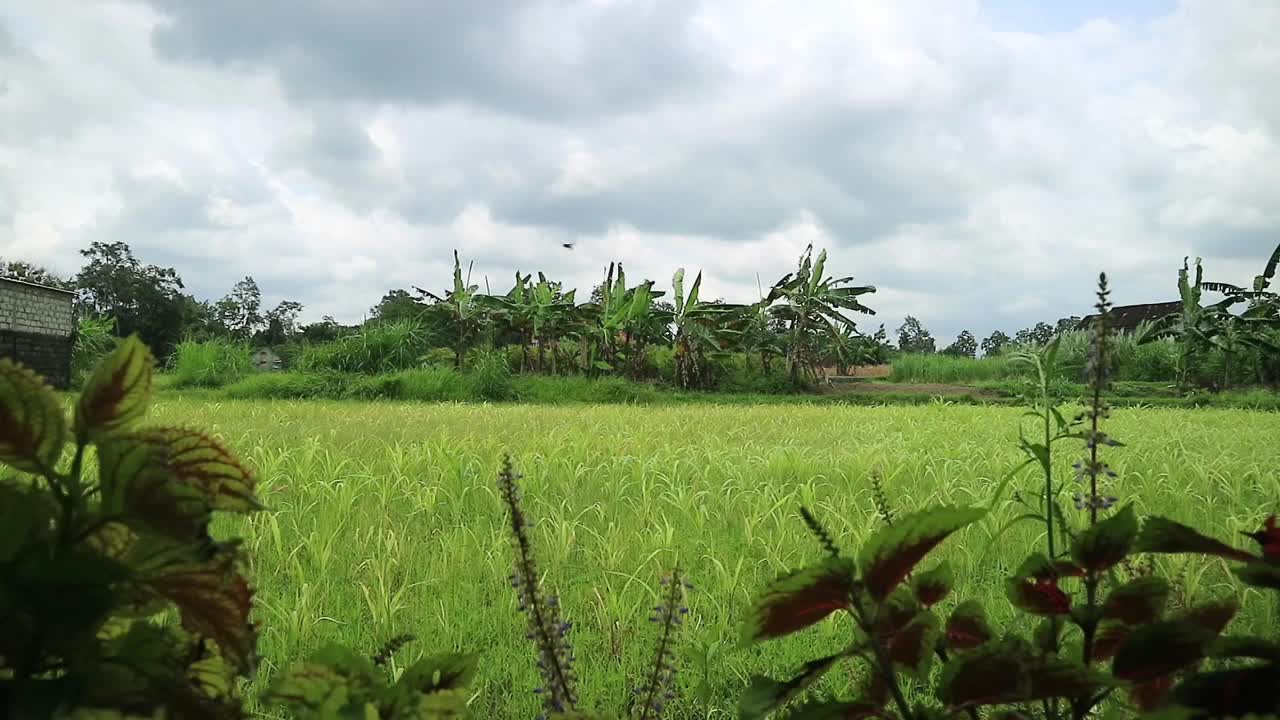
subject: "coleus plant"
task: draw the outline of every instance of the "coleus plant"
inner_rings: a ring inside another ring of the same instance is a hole
[[[1280,714],[1280,644],[1262,637],[1223,635],[1238,608],[1233,601],[1213,601],[1168,614],[1169,582],[1151,573],[1123,573],[1136,553],[1191,553],[1238,562],[1232,572],[1247,585],[1280,591],[1280,529],[1273,514],[1259,531],[1246,534],[1262,546],[1256,555],[1217,541],[1168,518],[1150,517],[1140,526],[1131,503],[1108,515],[1118,498],[1101,493],[1100,483],[1115,475],[1099,455],[1101,447],[1121,445],[1099,429],[1105,416],[1108,292],[1103,274],[1089,360],[1091,403],[1073,422],[1066,422],[1045,396],[1034,414],[1045,421],[1045,443],[1022,439],[1023,448],[1045,471],[1046,489],[1039,518],[1048,526],[1049,551],[1030,554],[1004,585],[1012,607],[1036,620],[1034,633],[996,632],[980,602],[958,601],[945,616],[938,609],[952,591],[953,572],[945,561],[920,572],[918,565],[949,536],[989,514],[986,508],[937,507],[887,521],[864,544],[855,559],[844,556],[826,529],[803,507],[800,513],[827,553],[824,561],[777,578],[755,603],[744,631],[744,642],[755,643],[794,634],[839,612],[852,617],[852,640],[842,652],[810,661],[786,681],[755,676],[738,705],[742,720],[763,718],[795,701],[839,663],[860,660],[866,677],[857,698],[810,700],[793,707],[788,717],[807,720],[883,717],[910,720],[969,717],[1080,719],[1108,714],[1185,720]],[[1076,508],[1088,517],[1083,529],[1071,530],[1049,483],[1052,442],[1069,437],[1084,440],[1088,456],[1077,465],[1077,480],[1088,488],[1076,493]],[[1066,547],[1054,546],[1054,519]]]
[[[249,513],[260,510],[253,473],[220,440],[195,428],[143,426],[150,399],[155,359],[134,335],[100,361],[66,418],[63,401],[34,373],[8,359],[0,359],[0,463],[18,472],[0,475],[0,718],[247,718],[239,687],[256,670],[258,628],[250,618],[254,594],[244,569],[248,559],[238,539],[216,541],[208,532],[214,512]],[[474,675],[470,656],[434,656],[411,666],[391,685],[372,670],[395,648],[390,646],[370,661],[338,647],[327,648],[280,679],[271,698],[305,718],[434,718],[460,715],[465,700],[456,691]]]

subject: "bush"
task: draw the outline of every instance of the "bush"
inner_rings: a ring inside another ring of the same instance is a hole
[[[338,399],[346,396],[351,383],[351,376],[338,373],[309,373],[290,372],[256,373],[226,387],[224,391],[228,397],[235,399]]]
[[[112,318],[92,315],[86,315],[78,319],[72,358],[72,385],[77,388],[81,386],[97,362],[113,348],[117,341],[114,334],[115,322]]]
[[[434,347],[436,335],[428,326],[416,321],[405,320],[396,322],[366,324],[357,331],[332,342],[304,345],[293,368],[305,372],[331,371],[372,375],[416,368],[421,366],[423,359]]]
[[[471,354],[471,365],[469,378],[474,396],[482,400],[495,401],[507,400],[513,397],[512,375],[505,352],[500,349],[478,349]]]
[[[180,388],[193,387],[220,387],[236,381],[253,372],[250,347],[246,343],[224,339],[197,341],[188,339],[179,343],[170,361],[171,369],[174,376],[174,387]]]

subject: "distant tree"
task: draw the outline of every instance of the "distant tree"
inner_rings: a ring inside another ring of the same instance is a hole
[[[981,348],[983,356],[990,356],[998,354],[1007,346],[1012,342],[1009,336],[999,330],[995,330],[985,339],[981,343]]]
[[[326,315],[318,322],[301,326],[299,333],[303,340],[316,343],[330,342],[337,340],[350,329],[341,325],[331,316]]]
[[[959,334],[954,342],[943,350],[944,354],[960,357],[974,357],[978,348],[977,341],[971,332],[967,330],[962,330]]]
[[[286,300],[281,302],[265,315],[265,329],[257,334],[256,339],[260,342],[267,345],[282,345],[298,333],[297,319],[303,308],[302,304],[295,301]]]
[[[94,242],[80,253],[88,260],[74,279],[82,312],[115,318],[118,333],[123,336],[137,333],[159,358],[166,358],[181,336],[188,303],[181,292],[183,284],[175,269],[141,264],[125,242],[106,243]]]
[[[247,340],[263,327],[265,320],[261,314],[261,293],[255,280],[251,276],[247,276],[235,284],[230,293],[215,303],[214,307],[217,318],[234,338]]]
[[[1043,346],[1052,340],[1055,334],[1054,327],[1043,321],[1037,323],[1034,327],[1021,329],[1016,333],[1013,339],[1013,344],[1021,346]]]
[[[384,322],[391,323],[406,320],[421,320],[425,316],[430,305],[416,298],[404,289],[396,289],[388,292],[383,296],[377,305],[370,309],[370,322]]]
[[[74,284],[68,279],[63,278],[47,268],[22,260],[5,260],[0,257],[0,278],[6,278],[64,289],[74,289]]]
[[[1055,328],[1055,333],[1059,334],[1076,329],[1083,318],[1076,316],[1069,316],[1071,317],[1062,318],[1057,321]]]
[[[897,329],[899,350],[908,353],[933,353],[936,349],[935,340],[919,320],[912,316],[907,316],[902,326]]]

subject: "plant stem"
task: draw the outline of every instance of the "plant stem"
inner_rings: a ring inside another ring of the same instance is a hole
[[[875,656],[874,664],[881,674],[883,680],[890,691],[901,714],[903,720],[916,720],[898,682],[887,652],[876,636],[860,595],[860,589],[855,587],[850,596],[858,621],[868,638],[868,642]]]

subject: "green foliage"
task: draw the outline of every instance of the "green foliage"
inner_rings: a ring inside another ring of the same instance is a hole
[[[474,395],[482,400],[493,401],[510,400],[513,396],[512,377],[505,353],[491,349],[483,349],[473,354],[470,378]]]
[[[426,355],[440,342],[440,336],[427,324],[412,319],[368,324],[332,342],[304,345],[293,367],[303,372],[323,372],[328,371],[371,375],[412,369],[422,366]]]
[[[114,347],[117,341],[114,333],[115,323],[112,318],[87,314],[78,318],[72,357],[72,383],[74,387],[80,387],[98,361]]]
[[[186,340],[179,343],[170,361],[170,369],[174,376],[174,387],[221,387],[239,380],[252,372],[251,349],[246,342],[219,338],[202,341]]]
[[[194,429],[140,427],[147,408],[154,362],[147,348],[133,335],[101,361],[81,392],[69,427],[60,401],[31,373],[0,359],[0,461],[26,474],[0,483],[0,528],[0,621],[6,629],[0,644],[0,715],[7,717],[58,717],[71,710],[149,715],[161,709],[180,717],[243,717],[235,679],[251,676],[256,664],[256,628],[249,620],[252,591],[243,571],[245,552],[233,541],[216,541],[208,532],[214,512],[248,513],[258,509],[253,476],[219,440]],[[100,457],[96,475],[87,472],[85,456],[92,447]],[[176,611],[179,626],[157,623],[158,613]]]
[[[755,677],[741,698],[740,717],[761,719],[799,697],[809,685],[846,657],[860,660],[877,690],[841,703],[850,717],[880,716],[906,720],[967,715],[975,719],[1001,708],[1023,717],[1083,719],[1120,708],[1157,717],[1211,718],[1280,712],[1280,696],[1266,682],[1280,677],[1280,646],[1264,638],[1223,635],[1235,606],[1193,608],[1177,617],[1165,617],[1171,584],[1155,575],[1116,576],[1135,553],[1195,553],[1243,563],[1231,568],[1241,583],[1280,592],[1280,528],[1273,514],[1259,531],[1245,533],[1262,548],[1259,554],[1242,551],[1159,516],[1140,525],[1132,503],[1106,516],[1116,499],[1103,493],[1102,483],[1115,475],[1098,453],[1104,447],[1124,447],[1101,430],[1106,404],[1109,305],[1105,274],[1099,281],[1098,315],[1091,332],[1086,366],[1091,401],[1073,421],[1066,421],[1048,387],[1059,349],[1058,339],[1019,353],[1016,362],[1034,372],[1028,415],[1039,422],[1038,437],[1019,440],[1028,459],[997,487],[993,507],[1017,470],[1038,465],[1044,484],[1039,506],[1024,502],[1028,511],[995,533],[992,544],[1016,521],[1043,522],[1048,553],[1034,551],[1005,582],[1009,601],[1018,611],[1041,619],[1030,638],[1018,625],[1003,633],[993,630],[981,603],[961,600],[943,625],[932,609],[950,593],[950,575],[944,567],[914,573],[915,566],[949,535],[982,518],[986,510],[939,507],[898,518],[882,508],[885,525],[863,543],[856,568],[843,559],[831,535],[802,507],[801,514],[829,557],[824,563],[785,575],[767,588],[743,627],[746,640],[769,640],[797,633],[837,612],[850,615],[855,629],[845,652],[809,662],[800,674],[785,682]],[[1076,478],[1088,491],[1076,493],[1076,511],[1085,514],[1082,528],[1062,511],[1053,482],[1053,447],[1065,438],[1083,441],[1087,456],[1076,464]],[[1211,658],[1252,658],[1263,665],[1211,673],[1199,670]],[[917,684],[931,685],[939,706],[908,702],[909,690]],[[935,652],[943,664],[936,676],[929,673],[929,660]],[[818,705],[796,708],[801,718]]]

